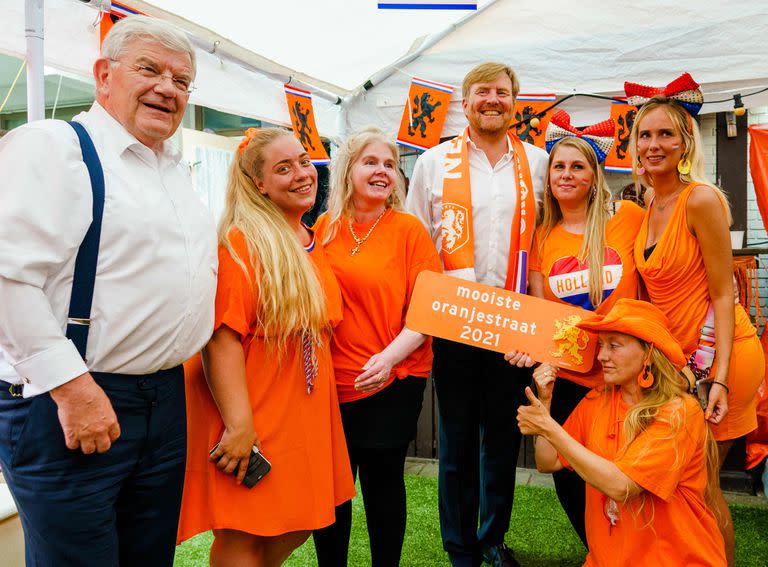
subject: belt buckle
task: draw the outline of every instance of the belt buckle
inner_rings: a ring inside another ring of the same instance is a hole
[[[23,394],[24,384],[11,384],[8,389],[9,393],[10,393],[12,398],[22,398]]]

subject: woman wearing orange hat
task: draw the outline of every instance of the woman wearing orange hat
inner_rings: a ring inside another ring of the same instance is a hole
[[[342,318],[341,293],[322,246],[300,219],[314,203],[317,187],[317,172],[305,150],[291,132],[274,128],[248,131],[233,160],[228,182],[226,207],[219,225],[219,266],[214,333],[204,352],[205,376],[199,371],[186,380],[189,421],[187,467],[179,531],[179,540],[212,529],[214,536],[210,559],[212,567],[280,565],[313,530],[333,523],[335,507],[353,497],[354,491],[338,404],[329,344],[331,327]],[[252,489],[242,484],[254,445],[259,447],[273,467]]]
[[[680,343],[694,379],[702,381],[697,392],[706,404],[705,414],[717,442],[721,466],[735,439],[755,429],[757,425],[755,395],[765,371],[764,355],[754,328],[741,304],[734,305],[732,254],[729,233],[730,211],[724,194],[706,179],[698,125],[691,115],[697,113],[703,100],[697,84],[687,73],[662,90],[625,83],[629,104],[642,105],[634,121],[630,142],[636,179],[653,189],[654,194],[635,243],[635,260],[652,303],[661,309],[669,319],[671,332]],[[733,564],[734,536],[730,512],[719,491],[716,500],[721,529],[725,538],[729,565]]]
[[[518,410],[518,423],[523,434],[535,435],[536,466],[543,472],[553,472],[569,466],[587,482],[586,530],[590,549],[585,566],[644,565],[690,565],[725,567],[724,542],[710,505],[718,485],[716,449],[697,399],[688,394],[688,381],[677,371],[687,362],[678,343],[670,333],[665,315],[650,303],[621,298],[606,316],[596,315],[578,324],[581,329],[599,332],[598,359],[602,365],[605,387],[591,392],[578,405],[562,427],[549,414],[555,375],[543,365],[534,372],[539,398],[527,387],[526,392],[531,404]]]
[[[550,155],[547,172],[543,208],[543,219],[537,230],[530,257],[529,294],[549,300],[576,306],[604,314],[621,298],[637,298],[638,279],[633,256],[633,245],[644,214],[640,207],[629,201],[614,202],[600,165],[612,146],[615,125],[612,119],[581,129],[572,128],[568,113],[559,110],[552,118],[547,128],[546,145]],[[556,381],[552,416],[562,425],[589,389],[602,385],[602,371],[596,362],[589,373],[579,373],[548,366],[560,379]],[[558,498],[576,532],[586,545],[584,521],[585,503],[585,483],[574,471],[565,469],[553,475]],[[516,360],[510,353],[509,360]]]

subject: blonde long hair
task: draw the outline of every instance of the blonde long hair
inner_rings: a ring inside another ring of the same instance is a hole
[[[354,213],[352,200],[354,193],[354,189],[352,181],[352,167],[368,145],[374,142],[380,142],[386,145],[390,150],[395,163],[399,165],[399,151],[397,145],[385,136],[382,130],[375,127],[368,127],[349,137],[340,147],[330,166],[330,185],[327,204],[327,214],[329,218],[328,229],[323,243],[326,244],[332,240],[338,232],[338,227],[342,216],[350,216]],[[386,207],[399,211],[404,211],[405,193],[405,181],[399,170],[395,176],[395,187],[385,203]]]
[[[691,167],[689,174],[678,173],[680,181],[686,184],[694,183],[711,187],[722,201],[727,213],[728,224],[732,224],[732,219],[728,199],[724,192],[707,177],[705,167],[700,130],[697,123],[684,107],[663,95],[656,95],[640,107],[634,120],[630,136],[629,144],[633,167],[632,174],[637,194],[640,194],[640,185],[654,188],[652,176],[646,172],[642,175],[638,175],[639,157],[637,148],[639,127],[643,119],[652,111],[659,108],[664,110],[672,122],[677,133],[681,136],[684,146],[682,159],[690,159]]]
[[[650,388],[642,389],[643,394],[641,400],[630,408],[624,420],[625,449],[657,419],[669,424],[671,430],[669,438],[674,438],[678,432],[686,427],[686,414],[683,403],[688,395],[689,385],[688,380],[682,375],[658,348],[654,348],[651,354],[649,368],[654,377],[654,381]],[[705,502],[715,512],[714,497],[719,486],[719,465],[717,447],[708,425],[704,424],[706,432],[704,446],[708,479],[705,495]],[[661,408],[677,401],[680,405],[676,411],[672,411],[669,419],[658,416]],[[647,342],[637,339],[644,346],[644,358],[651,347]],[[676,463],[682,455],[676,454]]]
[[[219,242],[225,247],[250,279],[248,266],[252,267],[255,274],[254,291],[257,298],[256,321],[263,330],[265,341],[280,352],[290,337],[305,333],[317,341],[328,326],[323,289],[306,251],[302,247],[280,208],[257,189],[253,179],[263,179],[264,152],[271,143],[284,136],[294,136],[290,132],[276,128],[260,129],[251,139],[243,151],[236,150],[229,174],[226,192],[226,205],[218,227]],[[240,258],[230,242],[230,231],[235,227],[244,235],[250,258]]]
[[[603,301],[603,276],[605,237],[605,228],[611,216],[609,208],[612,199],[612,195],[594,151],[587,141],[574,137],[566,137],[557,142],[550,152],[545,181],[545,188],[541,237],[538,243],[540,254],[543,249],[544,243],[555,226],[563,220],[562,210],[550,187],[550,169],[557,151],[561,147],[573,147],[582,153],[593,171],[593,187],[587,196],[587,216],[581,251],[579,253],[579,261],[588,263],[589,298],[594,308]]]

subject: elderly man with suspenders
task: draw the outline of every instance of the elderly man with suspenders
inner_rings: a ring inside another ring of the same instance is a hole
[[[168,140],[180,125],[195,75],[195,53],[187,37],[171,25],[142,16],[132,16],[116,24],[103,42],[101,57],[95,63],[96,103],[69,123],[50,120],[31,123],[10,132],[0,143],[0,203],[0,345],[14,372],[3,371],[0,392],[0,462],[23,523],[28,566],[172,566],[185,462],[186,432],[183,361],[204,346],[212,330],[217,261],[214,221],[193,192],[187,168]]]

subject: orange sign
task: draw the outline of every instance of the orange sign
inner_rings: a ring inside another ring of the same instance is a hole
[[[439,144],[454,87],[449,85],[414,77],[411,84],[407,102],[405,106],[397,139],[399,144],[420,150],[425,150]]]
[[[549,362],[560,367],[579,372],[586,372],[591,369],[595,355],[595,336],[574,326],[582,319],[593,314],[589,311],[433,272],[423,271],[417,278],[406,319],[407,328],[429,335],[503,353],[516,350],[526,352],[537,362]]]
[[[614,141],[613,145],[605,160],[605,170],[610,172],[631,173],[632,169],[632,164],[629,146],[629,139],[632,127],[637,111],[637,107],[631,105],[620,103],[613,103],[611,106],[611,117],[614,121],[616,125]]]
[[[295,135],[309,155],[313,165],[326,165],[330,163],[330,159],[323,146],[315,123],[313,109],[311,93],[307,91],[285,84],[284,88],[293,130]]]
[[[546,149],[546,130],[550,120],[557,108],[551,108],[539,117],[539,124],[535,127],[530,124],[530,119],[552,106],[556,99],[556,94],[539,94],[521,93],[517,96],[513,112],[513,123],[517,124],[513,129],[515,134],[522,141]]]

